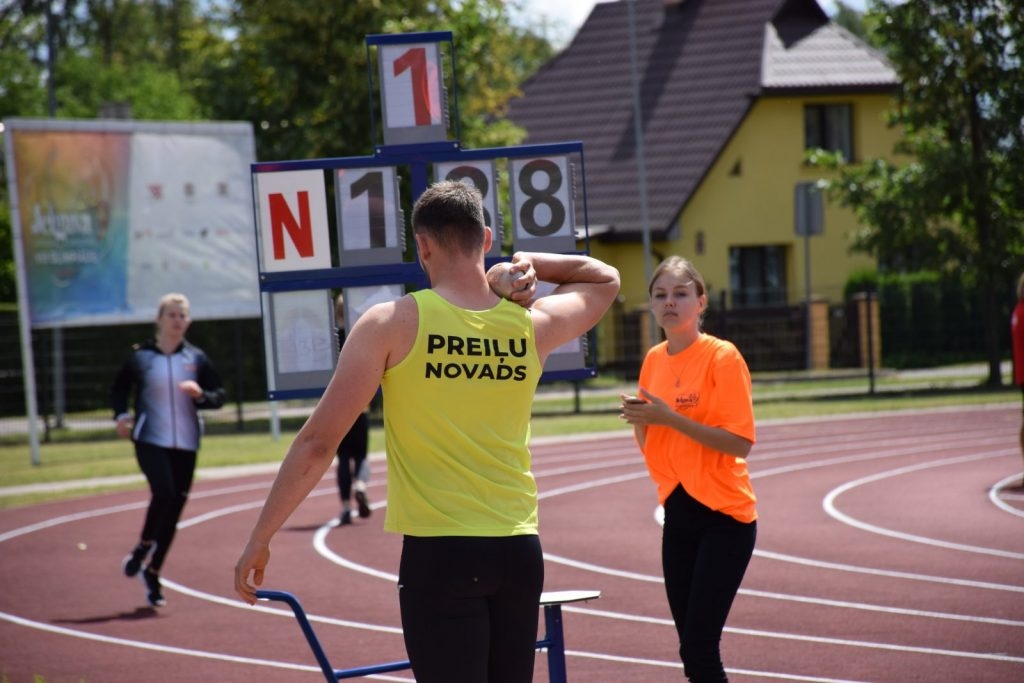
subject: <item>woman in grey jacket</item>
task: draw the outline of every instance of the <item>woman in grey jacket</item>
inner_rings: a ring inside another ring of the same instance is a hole
[[[158,307],[155,340],[133,346],[131,354],[116,376],[110,392],[118,436],[133,439],[137,461],[149,484],[152,495],[139,542],[123,563],[124,574],[129,577],[141,574],[149,604],[154,607],[165,605],[159,576],[192,484],[202,430],[199,410],[220,408],[226,399],[220,378],[205,353],[184,339],[191,320],[188,299],[182,294],[172,293],[162,296]],[[134,387],[134,418],[128,411],[129,397]]]

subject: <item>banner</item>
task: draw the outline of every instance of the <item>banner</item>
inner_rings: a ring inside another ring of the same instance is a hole
[[[154,320],[158,299],[167,292],[181,292],[190,299],[194,319],[254,318],[260,316],[250,166],[255,160],[252,129],[248,123],[174,123],[12,119],[5,121],[8,175],[12,191],[12,226],[20,240],[31,326],[40,327],[133,323]]]

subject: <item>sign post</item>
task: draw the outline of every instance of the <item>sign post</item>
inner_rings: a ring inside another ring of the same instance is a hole
[[[824,209],[822,192],[815,182],[800,182],[795,185],[794,208],[795,234],[803,237],[804,251],[805,316],[806,320],[805,329],[806,365],[808,370],[813,369],[813,350],[812,346],[813,330],[811,312],[811,271],[810,236],[822,234]]]

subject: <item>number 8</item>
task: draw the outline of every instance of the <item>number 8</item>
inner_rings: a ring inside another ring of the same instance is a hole
[[[517,186],[528,198],[519,208],[520,225],[532,236],[541,237],[552,235],[559,231],[564,226],[566,215],[566,207],[556,194],[562,189],[564,179],[562,171],[557,164],[547,159],[537,159],[527,162],[520,170],[516,179]],[[534,184],[535,174],[546,174],[548,181],[546,187],[538,187]],[[543,217],[538,217],[538,210],[542,207],[547,207],[548,212],[547,221],[542,224]]]

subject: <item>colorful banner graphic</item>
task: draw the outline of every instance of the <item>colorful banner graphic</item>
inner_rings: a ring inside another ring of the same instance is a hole
[[[32,327],[142,322],[154,319],[158,299],[167,292],[182,292],[191,300],[193,317],[206,319],[253,318],[260,315],[250,169],[254,159],[252,131],[248,124],[166,124],[116,121],[14,120],[6,121],[14,168],[8,170],[19,203],[15,225],[20,231]]]

